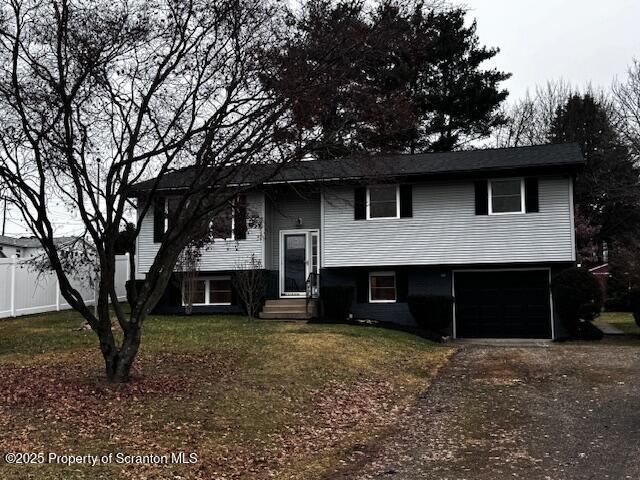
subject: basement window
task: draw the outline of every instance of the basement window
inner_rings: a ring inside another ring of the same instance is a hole
[[[396,279],[395,272],[373,272],[369,274],[369,301],[372,303],[393,303],[397,301],[396,286]]]
[[[185,280],[182,284],[182,302],[183,306],[187,306],[190,295],[193,306],[216,306],[231,305],[231,298],[232,294],[231,285],[231,280],[229,276],[220,276],[216,277],[199,278],[193,281]]]

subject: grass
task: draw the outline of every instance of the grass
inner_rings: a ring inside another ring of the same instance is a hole
[[[635,335],[640,336],[640,328],[636,323],[631,313],[627,312],[604,312],[597,320],[608,323],[629,335]]]
[[[195,464],[69,466],[54,464],[9,466],[0,462],[0,478],[79,479],[142,478],[290,478],[311,479],[329,476],[343,456],[390,425],[398,411],[413,402],[453,350],[405,333],[368,327],[314,324],[251,322],[235,316],[150,317],[144,325],[142,346],[131,383],[124,386],[110,385],[103,381],[102,366],[94,334],[80,329],[81,319],[71,311],[0,321],[0,451],[51,452],[62,454],[148,454],[195,453],[199,459]]]

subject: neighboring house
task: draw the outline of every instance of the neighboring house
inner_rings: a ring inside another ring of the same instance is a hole
[[[284,170],[277,177],[246,195],[246,204],[264,220],[248,229],[245,221],[229,223],[227,239],[214,242],[203,254],[194,312],[239,312],[230,279],[236,266],[253,254],[270,273],[269,301],[264,317],[296,316],[293,298],[305,299],[309,292],[317,293],[315,278],[322,285],[352,285],[356,293],[352,309],[354,317],[405,323],[413,322],[405,300],[409,294],[451,294],[456,298],[451,333],[455,337],[558,338],[562,333],[549,290],[552,275],[575,264],[573,189],[574,175],[584,164],[578,145],[550,145],[529,147],[301,162]],[[151,210],[143,221],[137,247],[138,270],[144,275],[154,259],[165,222]],[[177,313],[184,312],[178,280],[168,288],[156,311]],[[166,176],[159,189],[167,193],[181,189],[189,182],[189,169]],[[149,181],[138,185],[139,192],[149,188]]]
[[[44,250],[39,240],[32,237],[22,237],[18,238],[8,236],[0,235],[0,258],[31,258],[44,253]],[[54,239],[57,245],[62,245],[69,244],[75,240],[75,237],[59,237]]]

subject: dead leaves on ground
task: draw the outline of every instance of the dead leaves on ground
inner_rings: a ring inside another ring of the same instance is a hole
[[[312,463],[337,458],[342,451],[391,423],[398,410],[411,396],[401,383],[369,378],[347,381],[329,381],[320,388],[301,390],[302,397],[282,406],[287,418],[274,430],[239,443],[226,441],[223,435],[205,428],[206,419],[225,414],[216,410],[215,393],[220,385],[238,382],[245,388],[262,389],[264,385],[244,385],[240,374],[241,362],[226,356],[204,353],[192,353],[140,355],[130,383],[118,385],[95,379],[103,376],[101,362],[94,356],[84,363],[81,357],[43,364],[0,364],[0,426],[11,425],[13,430],[0,435],[0,449],[7,451],[26,451],[45,447],[53,438],[56,444],[48,446],[70,453],[80,445],[94,445],[98,442],[108,448],[126,447],[133,454],[179,451],[196,451],[201,461],[195,466],[143,466],[118,470],[117,478],[187,478],[191,479],[296,478]],[[191,413],[179,419],[172,417],[177,406]],[[230,428],[234,428],[233,418],[227,418]]]
[[[0,365],[0,399],[3,407],[40,407],[74,411],[86,411],[93,406],[102,406],[106,403],[124,401],[135,401],[142,397],[155,396],[173,396],[192,392],[195,386],[202,385],[203,377],[211,381],[229,373],[231,368],[230,362],[209,354],[164,354],[153,356],[142,356],[134,369],[131,381],[125,384],[114,384],[101,379],[103,375],[99,365],[84,365],[80,363],[57,363],[25,366],[13,364]]]

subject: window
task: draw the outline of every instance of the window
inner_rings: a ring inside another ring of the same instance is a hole
[[[212,234],[214,239],[233,239],[234,225],[233,207],[229,205],[212,220],[211,225]]]
[[[230,277],[212,277],[210,278],[199,278],[193,281],[190,294],[192,301],[192,305],[231,305],[231,281]],[[183,306],[188,303],[189,289],[187,283],[183,282],[182,288]]]
[[[501,179],[499,180],[491,180],[489,183],[489,214],[525,213],[524,188],[524,183],[523,179]]]
[[[382,218],[399,218],[400,214],[399,189],[397,185],[380,185],[376,186],[368,187],[367,192],[367,219]]]
[[[373,303],[391,303],[396,302],[396,277],[394,272],[373,272],[369,274],[369,301]]]
[[[229,278],[217,278],[215,279],[209,279],[209,303],[213,305],[231,305],[231,282]]]
[[[192,283],[191,299],[191,303],[195,305],[200,304],[206,304],[206,280],[194,280]],[[187,304],[188,300],[187,296],[189,295],[187,286],[185,285],[183,289],[183,304]]]

